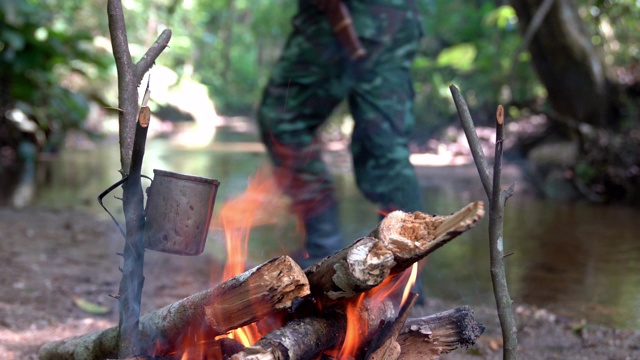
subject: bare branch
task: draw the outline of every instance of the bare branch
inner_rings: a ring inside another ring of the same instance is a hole
[[[502,329],[504,342],[504,350],[503,355],[504,359],[517,359],[517,329],[511,305],[512,301],[509,295],[505,271],[504,258],[504,236],[503,232],[504,216],[504,207],[509,191],[501,191],[501,175],[504,135],[504,128],[503,113],[498,109],[496,125],[496,141],[493,174],[493,191],[490,203],[489,221],[490,255],[491,259],[490,264],[495,297],[497,306],[498,314]]]
[[[504,259],[503,218],[506,199],[512,195],[514,190],[513,184],[507,191],[501,191],[501,172],[504,137],[504,108],[500,105],[496,111],[496,143],[494,157],[493,180],[490,179],[487,162],[476,134],[472,118],[463,97],[454,85],[449,85],[477,168],[482,182],[490,202],[489,221],[490,269],[495,298],[504,341],[503,359],[508,360],[517,360],[517,330],[512,309],[512,301],[508,292]]]
[[[133,64],[129,49],[123,10],[121,2],[116,0],[108,0],[107,7],[109,24],[109,28],[116,66],[118,70],[118,77],[120,77],[120,72],[131,68]]]
[[[119,290],[120,317],[117,336],[119,344],[118,356],[122,358],[136,355],[140,352],[139,323],[141,296],[144,280],[143,272],[144,256],[143,234],[145,225],[143,193],[140,182],[141,171],[150,113],[148,107],[141,108],[138,120],[138,88],[143,76],[166,46],[171,36],[171,30],[165,30],[136,66],[132,61],[127,36],[127,32],[121,0],[108,0],[107,8],[109,27],[114,57],[117,69],[118,87],[119,131],[121,170],[122,177],[127,179],[123,186],[123,206],[126,222],[126,240],[123,256],[122,277]]]
[[[491,184],[491,177],[489,173],[489,168],[487,161],[476,133],[474,124],[465,100],[456,86],[452,84],[450,88],[453,98],[455,104],[466,136],[483,186],[488,198],[492,199]]]
[[[532,39],[535,34],[539,29],[544,19],[548,13],[555,0],[545,0],[537,10],[526,31],[523,37],[522,43],[514,55],[514,59],[512,65],[523,50],[527,48]]]
[[[135,69],[136,83],[138,84],[143,80],[144,74],[148,72],[154,63],[157,58],[168,45],[171,38],[172,33],[170,29],[165,29],[154,43],[147,51],[144,55],[138,62]]]

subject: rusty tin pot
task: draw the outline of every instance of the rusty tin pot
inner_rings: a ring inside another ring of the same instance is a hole
[[[199,255],[203,252],[214,207],[216,194],[219,184],[217,180],[154,169],[154,179],[148,191],[148,197],[146,207],[146,220],[144,240],[145,248],[173,254],[188,255]]]

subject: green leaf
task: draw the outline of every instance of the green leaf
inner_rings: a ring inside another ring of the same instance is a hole
[[[438,54],[436,62],[441,67],[446,67],[448,66],[460,71],[468,71],[472,69],[472,66],[477,54],[477,49],[475,45],[470,43],[462,43],[444,49]]]
[[[517,21],[517,16],[514,8],[507,5],[503,5],[490,12],[486,15],[484,20],[486,24],[492,26],[496,24],[498,28],[503,29],[507,28],[508,25],[515,24]]]
[[[109,307],[103,306],[89,301],[85,299],[75,295],[73,295],[72,298],[75,305],[82,310],[88,313],[96,315],[103,315],[108,313],[112,310]]]

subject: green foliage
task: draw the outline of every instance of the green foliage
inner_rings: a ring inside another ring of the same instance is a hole
[[[461,43],[444,49],[437,55],[436,63],[439,68],[446,67],[450,67],[463,73],[472,70],[478,51],[474,44],[466,43]]]
[[[636,19],[640,18],[640,3],[636,0],[582,0],[580,4],[580,14],[589,27],[592,34],[592,42],[603,49],[605,54],[605,61],[610,65],[622,67],[627,67],[633,64],[637,65],[640,61],[640,22]]]
[[[262,90],[291,28],[291,19],[297,7],[296,0],[123,0],[131,53],[136,62],[164,28],[172,28],[173,34],[169,47],[157,61],[181,77],[188,77],[206,85],[219,113],[224,115],[251,114],[259,102]],[[0,81],[5,89],[11,88],[11,100],[37,119],[46,131],[58,131],[81,126],[87,110],[87,98],[97,98],[111,105],[115,104],[115,71],[108,38],[106,4],[105,0],[5,0],[0,2]],[[497,1],[418,0],[425,30],[420,49],[413,68],[417,118],[416,137],[426,138],[457,120],[448,85],[454,83],[463,91],[475,120],[481,124],[491,122],[498,102],[505,105],[531,103],[546,96],[534,73],[526,50],[515,56],[521,45],[517,18],[514,9]],[[579,0],[580,13],[592,31],[594,43],[602,45],[608,63],[623,71],[640,62],[640,7],[635,0]]]
[[[276,59],[290,30],[290,20],[298,4],[289,0],[266,0],[255,2],[227,0],[221,1],[203,0],[197,6],[207,10],[200,26],[205,29],[203,38],[194,40],[194,47],[205,50],[196,57],[195,72],[201,81],[209,86],[219,112],[226,114],[250,113],[259,100],[261,92],[267,81],[271,66]]]
[[[421,52],[414,64],[414,81],[416,90],[417,132],[418,137],[427,137],[457,120],[448,85],[453,83],[460,87],[477,122],[491,121],[497,105],[512,101],[521,102],[532,99],[542,94],[542,88],[538,83],[526,57],[512,58],[520,45],[520,38],[517,27],[517,18],[513,8],[505,5],[499,6],[487,1],[470,3],[462,0],[436,0],[420,2],[424,24],[425,36],[422,41]]]
[[[88,112],[88,98],[74,89],[80,79],[87,76],[85,70],[90,67],[103,69],[107,64],[106,59],[96,56],[91,49],[92,37],[89,33],[62,26],[53,19],[48,8],[34,1],[8,0],[0,3],[0,78],[3,86],[8,92],[2,100],[1,107],[6,109],[15,106],[36,119],[42,131],[48,135],[45,148],[55,149],[68,129],[81,127]]]

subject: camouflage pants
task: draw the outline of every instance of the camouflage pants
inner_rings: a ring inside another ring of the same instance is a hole
[[[410,8],[376,4],[371,0],[351,0],[346,2],[350,8],[356,30],[368,54],[364,60],[350,61],[344,49],[337,41],[326,18],[314,6],[303,0],[293,22],[294,28],[276,65],[264,93],[258,116],[261,135],[275,166],[276,176],[285,192],[293,198],[293,211],[305,218],[336,202],[331,178],[321,158],[321,148],[317,135],[318,130],[338,104],[346,98],[355,123],[350,146],[357,185],[366,197],[385,211],[397,209],[414,211],[422,208],[421,194],[414,170],[408,159],[409,155],[407,138],[414,124],[413,107],[414,94],[411,81],[410,70],[420,35],[420,23],[415,11]],[[404,0],[384,0],[403,4]]]

